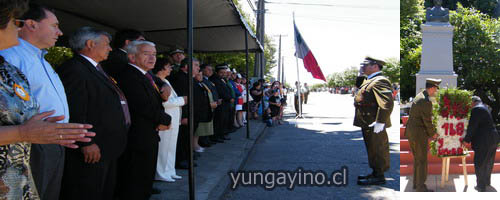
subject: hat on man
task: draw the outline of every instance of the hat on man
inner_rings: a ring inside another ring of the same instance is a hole
[[[228,69],[228,66],[226,65],[217,65],[215,68],[216,71],[224,70]]]
[[[443,80],[439,79],[427,78],[426,80],[426,84],[430,84],[436,86],[438,89],[439,87],[439,86],[442,81]]]
[[[184,51],[182,49],[178,48],[175,49],[168,54],[171,55],[178,53],[184,53]]]
[[[377,64],[380,68],[381,70],[382,68],[386,63],[384,61],[372,58],[372,57],[367,56],[366,58],[365,56],[365,61],[363,62],[364,66],[369,65]]]

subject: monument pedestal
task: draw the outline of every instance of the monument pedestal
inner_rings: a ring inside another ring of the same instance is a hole
[[[416,74],[416,93],[419,93],[423,89],[425,89],[426,78],[438,78],[442,80],[440,87],[457,87],[457,76],[453,70],[453,29],[455,28],[448,23],[434,22],[429,22],[421,26],[422,30],[422,50],[421,65],[419,73]]]

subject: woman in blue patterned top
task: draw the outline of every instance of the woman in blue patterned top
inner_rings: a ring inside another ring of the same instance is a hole
[[[63,119],[65,116],[48,117],[55,113],[52,111],[38,114],[38,105],[34,98],[32,98],[29,84],[26,78],[18,69],[7,62],[0,55],[0,174],[0,199],[10,199],[14,200],[25,199],[39,199],[34,183],[29,165],[31,143],[48,144],[59,144],[71,148],[76,148],[75,142],[88,142],[95,133],[87,131],[92,125],[76,124],[69,124],[53,123]],[[25,23],[21,20],[15,19],[22,15],[27,8],[27,0],[0,0],[0,50],[14,46],[18,44],[17,35],[18,29]]]

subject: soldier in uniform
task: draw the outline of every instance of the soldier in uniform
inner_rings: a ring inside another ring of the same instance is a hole
[[[381,70],[385,62],[368,57],[365,58],[364,74],[367,75],[367,79],[362,83],[355,97],[355,113],[354,126],[361,127],[368,155],[369,166],[373,171],[371,174],[358,176],[358,185],[374,185],[385,184],[385,179],[384,172],[388,170],[390,165],[389,158],[389,146],[387,133],[385,129],[391,126],[390,116],[393,108],[393,100],[392,96],[391,83],[388,78],[382,75]]]
[[[427,165],[428,143],[428,138],[436,136],[436,132],[435,127],[432,122],[432,103],[428,98],[435,96],[441,82],[441,79],[432,79],[428,78],[426,81],[426,89],[419,93],[412,102],[409,113],[409,117],[405,134],[409,139],[410,147],[414,157],[413,189],[416,189],[417,192],[433,192],[426,187],[425,183],[427,176]]]
[[[184,51],[183,50],[179,48],[175,48],[174,50],[169,53],[170,56],[173,62],[172,68],[174,72],[178,72],[181,65],[181,61],[185,59]]]

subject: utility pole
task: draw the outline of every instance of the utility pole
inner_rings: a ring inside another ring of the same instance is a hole
[[[281,71],[282,75],[281,73],[281,77],[282,81],[281,79],[282,84],[285,84],[285,79],[284,70],[285,72],[284,67],[284,56],[282,56],[281,61],[282,59],[281,66],[282,71],[281,69]]]
[[[257,12],[257,28],[256,32],[257,34],[257,38],[260,42],[263,48],[265,48],[265,33],[264,29],[265,25],[265,1],[263,0],[258,0],[257,9],[256,14]],[[265,59],[264,53],[256,53],[255,55],[255,59],[254,76],[257,77],[263,78],[264,77]]]
[[[283,72],[282,62],[283,64],[281,57],[282,59],[281,52],[281,41],[282,37],[286,37],[289,35],[284,35],[281,34],[277,35],[273,35],[273,37],[279,37],[279,42],[278,59],[278,65],[277,80],[281,82],[283,81],[282,70]]]
[[[282,82],[281,81],[281,39],[282,35],[280,33],[279,38],[279,49],[278,64],[277,80],[278,81]]]

